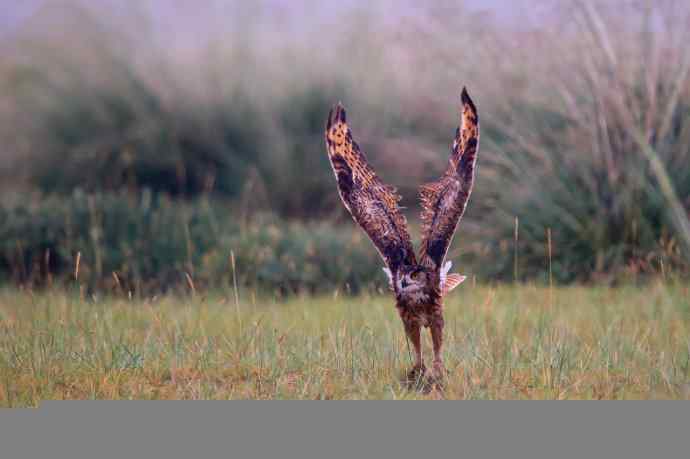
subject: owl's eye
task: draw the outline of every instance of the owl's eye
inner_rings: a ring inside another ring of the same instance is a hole
[[[417,272],[413,272],[410,277],[414,280],[418,279],[419,275],[420,275],[420,271],[415,271]]]

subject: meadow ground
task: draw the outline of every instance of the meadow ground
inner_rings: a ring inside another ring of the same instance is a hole
[[[61,291],[34,292],[0,289],[0,406],[37,406],[45,399],[186,399],[273,398],[339,399],[482,398],[538,399],[545,398],[690,398],[690,294],[686,285],[657,282],[641,287],[580,287],[554,288],[519,285],[462,287],[447,299],[445,361],[448,373],[445,390],[414,390],[402,378],[412,361],[399,319],[390,296],[348,296],[297,297],[284,301],[242,299],[236,304],[232,291],[141,299],[124,297],[81,297],[77,293]],[[430,354],[430,338],[425,335],[425,356]]]

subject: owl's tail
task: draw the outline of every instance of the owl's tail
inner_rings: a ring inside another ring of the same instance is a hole
[[[451,291],[458,285],[463,282],[466,278],[466,276],[455,273],[447,274],[445,282],[442,289],[442,295],[444,296]]]
[[[448,273],[452,266],[452,263],[449,259],[443,266],[441,270],[441,295],[444,296],[465,280],[467,277],[456,273]]]

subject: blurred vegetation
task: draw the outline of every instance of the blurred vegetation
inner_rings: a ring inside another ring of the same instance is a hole
[[[382,4],[344,12],[334,21],[303,19],[300,34],[286,34],[268,3],[250,8],[234,5],[225,31],[195,53],[181,53],[155,41],[146,19],[131,13],[122,23],[78,4],[45,10],[5,43],[0,69],[0,122],[2,199],[0,270],[5,278],[23,282],[51,273],[64,276],[72,272],[75,254],[81,251],[92,286],[105,285],[115,271],[122,281],[160,289],[184,281],[186,271],[199,285],[227,282],[229,250],[237,253],[243,283],[285,291],[365,287],[380,277],[380,260],[342,210],[324,150],[322,132],[329,106],[341,99],[348,108],[354,133],[383,179],[399,188],[414,220],[417,185],[433,179],[443,170],[455,125],[458,88],[466,84],[481,111],[482,139],[476,188],[451,254],[482,280],[545,279],[550,269],[556,281],[609,281],[640,274],[687,272],[690,249],[690,48],[690,8],[668,1],[642,3],[560,1],[536,24],[508,25],[444,1],[391,19]],[[42,259],[51,251],[49,271]]]
[[[136,198],[126,194],[88,194],[78,191],[68,198],[46,198],[29,202],[21,198],[14,199],[14,204],[0,209],[0,271],[5,272],[14,282],[28,286],[55,285],[73,285],[75,280],[89,289],[104,289],[122,293],[146,293],[180,287],[193,290],[204,287],[227,287],[233,285],[234,275],[239,285],[279,296],[295,293],[333,292],[341,288],[353,293],[385,286],[385,277],[380,268],[382,264],[364,236],[349,226],[340,227],[328,222],[304,224],[284,221],[268,215],[254,215],[250,221],[240,218],[240,212],[233,212],[205,198],[183,203],[163,195],[146,191]]]

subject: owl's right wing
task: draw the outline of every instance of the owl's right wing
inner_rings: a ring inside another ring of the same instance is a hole
[[[386,185],[381,181],[367,161],[366,157],[352,137],[352,133],[347,123],[345,110],[340,103],[329,112],[325,135],[328,154],[337,182],[340,196],[345,206],[355,220],[369,236],[391,272],[396,273],[400,266],[417,264],[405,218],[398,205],[400,197],[392,187]]]
[[[479,120],[476,107],[464,87],[461,94],[461,123],[457,130],[446,172],[438,181],[422,186],[420,190],[422,205],[422,245],[420,253],[420,263],[433,269],[440,270],[460,219],[463,215],[473,187],[475,167],[479,141]]]

